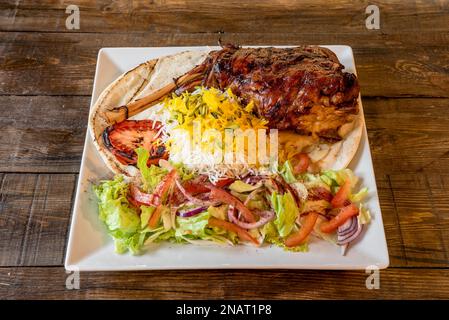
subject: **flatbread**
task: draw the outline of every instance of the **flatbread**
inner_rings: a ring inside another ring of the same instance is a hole
[[[209,51],[188,51],[147,61],[122,75],[108,86],[102,93],[93,107],[89,117],[89,130],[95,146],[106,164],[115,174],[119,173],[134,177],[138,172],[137,167],[121,164],[103,143],[102,134],[105,128],[111,125],[106,119],[105,112],[115,107],[125,105],[149,94],[163,87],[175,79],[183,75],[197,65],[204,61]],[[358,148],[363,131],[363,112],[360,106],[360,111],[354,120],[352,129],[345,136],[343,140],[331,145],[318,144],[309,147],[307,151],[315,161],[319,169],[341,169],[346,167],[354,156]],[[133,117],[138,119],[147,118],[148,109]]]
[[[327,169],[338,170],[346,168],[354,157],[359,147],[360,141],[362,137],[364,124],[363,117],[363,111],[360,102],[360,97],[359,100],[359,112],[354,120],[354,126],[352,130],[344,137],[344,139],[332,145],[331,150],[324,159],[318,162],[318,166],[323,170]]]
[[[116,174],[121,173],[129,176],[133,176],[137,173],[137,169],[133,166],[125,165],[121,164],[103,143],[102,134],[105,128],[111,125],[105,116],[105,112],[115,107],[123,106],[140,98],[167,85],[170,81],[181,76],[203,61],[207,55],[208,51],[186,51],[177,54],[147,61],[122,75],[108,86],[102,93],[93,107],[89,116],[89,131],[93,139],[94,144],[107,166]]]
[[[360,109],[358,115],[354,118],[353,129],[340,141],[331,145],[329,153],[317,163],[320,169],[324,170],[328,169],[337,170],[343,169],[347,167],[355,155],[358,149],[361,139],[363,132],[364,123],[363,118],[363,111],[362,112],[360,102],[359,107]]]

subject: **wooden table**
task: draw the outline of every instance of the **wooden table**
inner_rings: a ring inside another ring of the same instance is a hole
[[[235,0],[213,5],[211,1],[125,1],[67,1],[5,0],[0,5],[0,258],[0,297],[10,299],[39,298],[236,298],[296,298],[306,299],[323,298],[360,299],[449,298],[449,1],[376,1],[380,9],[380,30],[368,30],[365,26],[365,7],[373,1],[337,1],[332,5],[324,1],[251,1]],[[215,45],[220,36],[224,42],[251,45],[344,44],[352,46],[361,83],[366,121],[374,163],[391,262],[390,268],[380,272],[380,290],[368,290],[365,286],[366,273],[362,271],[252,271],[240,270],[218,271],[166,271],[95,273],[82,273],[80,290],[67,290],[65,286],[66,275],[63,265],[72,206],[83,147],[97,54],[101,47],[136,46]],[[79,30],[66,30],[67,4],[79,4],[81,18]]]

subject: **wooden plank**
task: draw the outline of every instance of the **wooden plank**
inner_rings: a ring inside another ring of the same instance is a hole
[[[30,217],[30,209],[34,195],[37,181],[37,175],[31,174],[19,175],[3,174],[0,192],[0,222],[1,231],[0,234],[0,265],[5,266],[15,266],[20,264],[22,244],[27,229],[27,225]]]
[[[61,265],[63,261],[67,234],[76,177],[71,174],[58,174],[54,175],[48,174],[3,174],[0,192],[0,266]]]
[[[428,173],[449,172],[449,129],[445,115],[449,106],[449,100],[443,99],[363,99],[365,117],[374,164],[376,174],[390,174],[423,172]]]
[[[449,175],[435,173],[425,173],[393,174],[386,176],[376,176],[384,226],[390,255],[390,265],[395,267],[402,266],[424,267],[428,266],[437,267],[448,267],[449,240],[449,203],[447,195],[449,185],[442,185],[441,181],[449,181]]]
[[[90,95],[91,93],[98,50],[103,47],[135,46],[216,45],[220,35],[216,33],[182,34],[167,34],[153,33],[125,34],[35,33],[2,32],[0,36],[0,95]],[[222,41],[251,45],[291,45],[308,43],[347,44],[353,47],[363,95],[368,96],[401,97],[406,96],[449,97],[449,75],[446,61],[448,60],[447,46],[449,42],[449,33],[430,33],[396,34],[385,36],[381,34],[276,34],[272,33],[242,34],[223,34]],[[42,81],[42,79],[51,79],[51,81]]]
[[[255,2],[250,0],[242,1],[236,0],[213,2],[203,0],[189,1],[170,0],[162,1],[151,1],[139,0],[130,2],[125,0],[115,1],[79,1],[64,2],[30,0],[17,2],[10,0],[1,5],[2,15],[0,30],[13,31],[37,31],[68,32],[64,24],[68,16],[65,10],[69,3],[79,5],[81,19],[80,31],[108,33],[120,30],[124,32],[162,32],[166,33],[209,32],[223,31],[229,33],[335,33],[352,33],[367,32],[365,25],[366,14],[364,9],[372,3],[368,0],[355,2],[347,0],[334,1],[330,4],[327,0],[307,1],[277,1],[263,0]],[[411,2],[395,1],[377,1],[381,16],[381,31],[373,32],[394,33],[409,33],[426,31],[443,32],[448,31],[447,16],[449,9],[447,1],[433,2],[427,1]]]
[[[401,231],[392,189],[389,179],[389,176],[381,175],[376,175],[377,190],[381,207],[382,218],[387,241],[390,260],[390,266],[397,267],[407,266],[407,263],[405,252],[404,243]]]
[[[31,266],[60,265],[63,261],[68,233],[68,228],[71,216],[71,210],[75,193],[76,175],[57,175],[45,174],[37,176],[38,178],[31,208],[29,221],[21,250],[21,256],[20,265],[27,266]]]
[[[393,174],[385,176],[376,175],[376,179],[382,215],[387,241],[390,259],[390,267],[449,267],[448,255],[449,251],[448,241],[449,227],[449,221],[448,217],[449,205],[447,198],[447,193],[449,189],[430,185],[427,181],[449,180],[449,176],[438,173],[422,173],[416,174],[411,173],[407,174]]]
[[[0,113],[0,126],[2,130],[0,137],[0,171],[15,172],[78,172],[86,133],[88,112],[90,103],[90,97],[63,97],[59,96],[53,97],[25,96],[0,96],[0,105],[9,111]]]
[[[436,216],[437,230],[440,232],[443,243],[445,247],[446,256],[449,254],[449,200],[448,192],[449,188],[449,175],[434,175],[432,176],[426,176],[427,181],[428,185],[429,194],[431,198],[433,206],[434,211]]]
[[[440,208],[448,211],[447,200],[445,205],[439,202],[447,197],[446,196],[433,194],[430,188],[425,174],[409,174],[407,175],[394,175],[390,176],[391,189],[392,189],[399,222],[400,230],[403,240],[406,260],[408,265],[449,266],[449,261],[448,257],[449,247],[447,243],[448,238],[444,237],[449,229],[448,221],[441,221],[435,206],[436,202],[440,204]]]
[[[363,271],[306,271],[298,270],[288,271],[284,270],[232,271],[171,271],[80,273],[80,290],[67,290],[65,284],[68,275],[63,268],[0,268],[0,296],[6,299],[168,299],[239,299],[437,299],[449,299],[449,269],[420,269],[392,268],[380,271],[380,288],[371,290],[366,289],[365,281],[368,275]]]

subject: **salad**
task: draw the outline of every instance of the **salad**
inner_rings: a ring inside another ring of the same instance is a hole
[[[116,252],[138,254],[145,252],[145,245],[167,241],[182,244],[205,244],[232,245],[242,244],[256,246],[274,245],[290,251],[306,252],[311,241],[327,241],[339,246],[344,254],[348,245],[359,237],[363,228],[370,220],[370,213],[362,202],[369,191],[365,188],[358,188],[358,179],[350,169],[328,170],[317,173],[306,172],[310,161],[307,155],[302,153],[285,162],[273,174],[255,175],[248,173],[238,178],[227,178],[211,181],[207,175],[195,173],[188,168],[163,159],[159,160],[159,165],[149,164],[150,153],[141,146],[135,150],[137,157],[138,179],[119,174],[110,180],[104,180],[92,187],[98,199],[99,217],[104,223],[110,236],[114,239]]]

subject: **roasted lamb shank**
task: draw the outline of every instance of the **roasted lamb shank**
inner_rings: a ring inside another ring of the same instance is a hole
[[[289,129],[305,135],[310,135],[330,141],[341,140],[339,129],[345,124],[351,122],[355,114],[359,113],[358,106],[359,85],[355,75],[342,71],[344,67],[333,52],[326,48],[315,46],[302,46],[291,48],[242,48],[232,45],[226,45],[220,50],[210,52],[205,61],[172,83],[148,96],[127,105],[111,110],[108,116],[109,120],[117,122],[125,119],[156,103],[171,92],[181,93],[186,90],[193,90],[197,86],[213,87],[223,90],[231,88],[232,92],[246,103],[254,101],[257,114],[269,120],[269,128]]]

